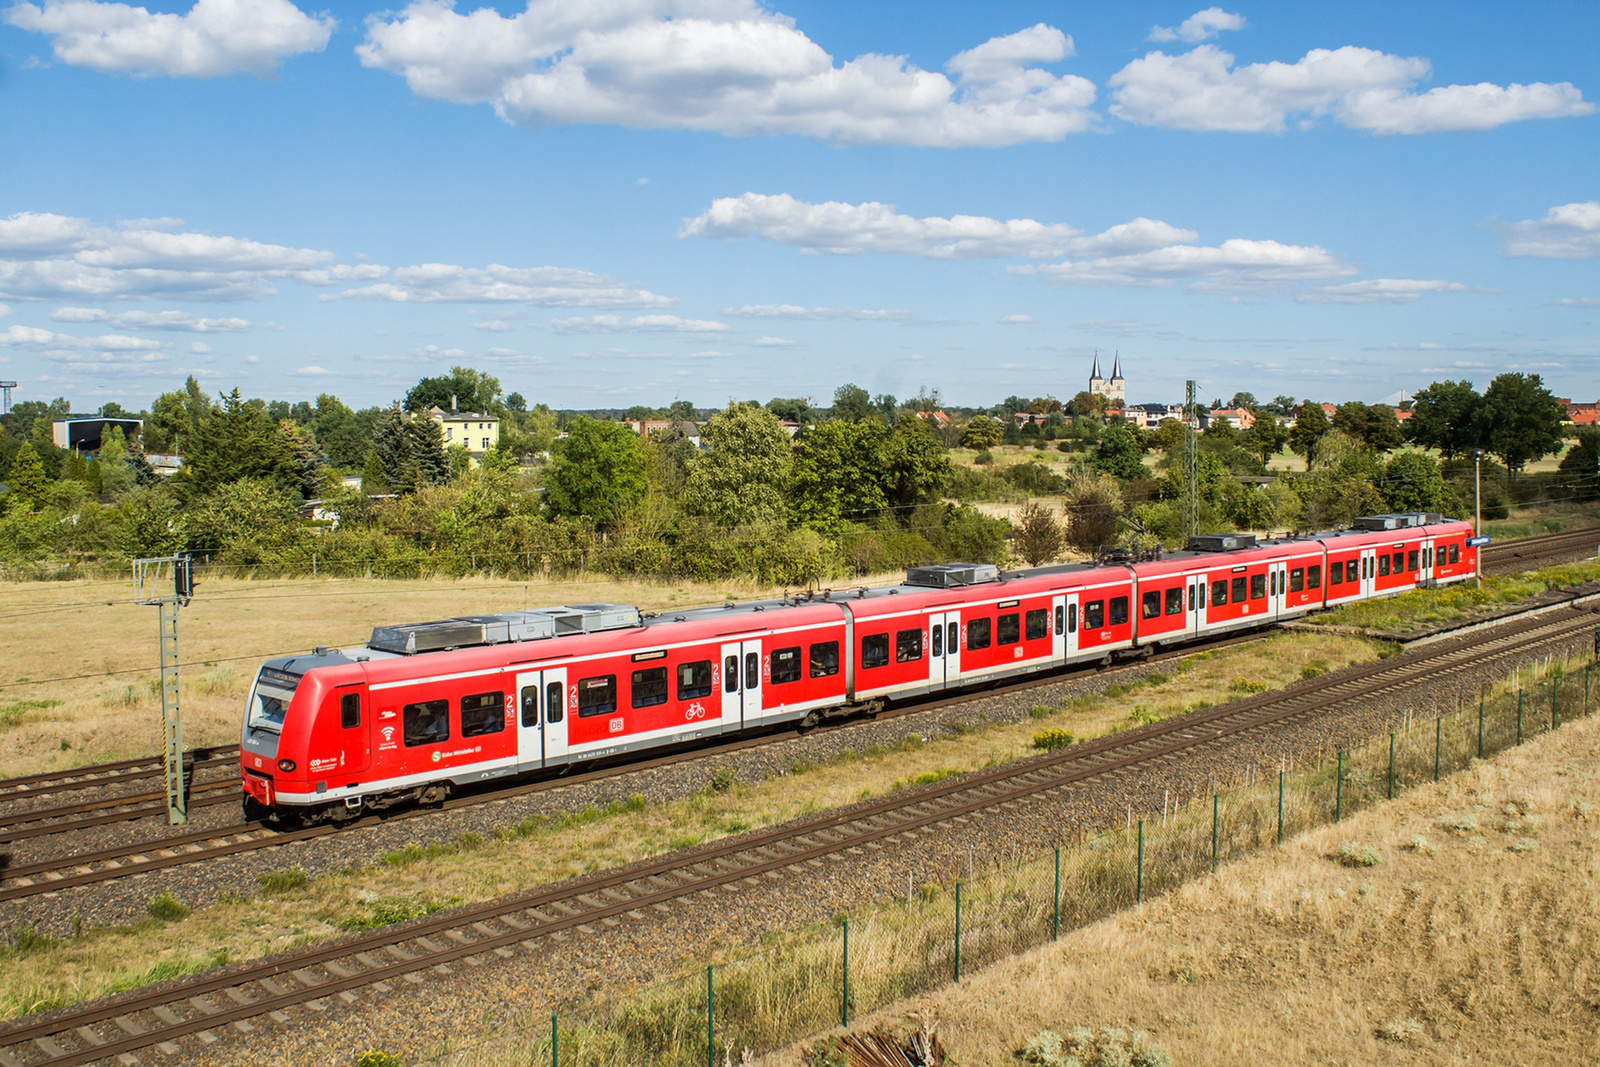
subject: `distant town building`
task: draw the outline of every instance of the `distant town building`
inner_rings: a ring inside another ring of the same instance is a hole
[[[1208,414],[1209,420],[1213,422],[1220,418],[1227,418],[1233,429],[1246,430],[1253,428],[1255,416],[1249,409],[1241,408],[1220,408],[1210,410]]]
[[[1088,392],[1106,397],[1111,406],[1122,408],[1125,404],[1125,383],[1120,371],[1120,354],[1115,355],[1111,378],[1102,378],[1096,350],[1089,380]]]
[[[81,453],[95,453],[100,449],[104,433],[112,427],[120,427],[127,439],[132,440],[142,431],[142,420],[135,418],[109,418],[98,415],[68,415],[62,418],[52,420],[52,440],[57,447]]]
[[[486,414],[459,410],[456,397],[451,395],[452,408],[447,412],[436,405],[427,410],[428,416],[441,423],[444,434],[444,443],[447,450],[452,447],[462,447],[467,451],[472,466],[478,465],[487,453],[498,445],[499,421],[498,417]]]
[[[1600,424],[1600,402],[1594,403],[1574,402],[1568,399],[1558,398],[1566,410],[1566,416],[1575,426],[1587,426]]]
[[[936,411],[920,411],[916,413],[918,417],[928,422],[936,429],[946,429],[952,424],[949,416],[941,410]]]

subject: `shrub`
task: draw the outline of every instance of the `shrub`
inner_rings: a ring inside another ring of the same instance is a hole
[[[716,793],[725,793],[737,782],[735,772],[729,767],[723,766],[716,769],[711,778],[710,789]]]
[[[153,918],[165,922],[171,922],[178,921],[186,917],[190,909],[169,893],[163,892],[152,899],[148,905],[148,912]]]
[[[263,873],[257,877],[262,891],[267,893],[284,892],[304,888],[309,884],[309,876],[305,870],[297,867]]]
[[[1414,1018],[1407,1018],[1403,1020],[1391,1021],[1377,1028],[1377,1036],[1384,1040],[1399,1043],[1411,1042],[1422,1035],[1422,1025]]]
[[[401,1067],[403,1061],[399,1055],[382,1049],[369,1049],[359,1053],[355,1059],[356,1067]]]
[[[1036,733],[1033,738],[1033,746],[1036,750],[1045,751],[1050,751],[1073,745],[1075,738],[1068,730],[1057,728],[1052,728]]]
[[[1234,692],[1250,694],[1265,692],[1269,687],[1266,683],[1240,678],[1234,678],[1229,689]]]
[[[1030,717],[1036,720],[1045,718],[1054,713],[1056,709],[1043,705],[1035,705],[1029,710]]]
[[[974,458],[974,464],[979,465],[992,465],[994,462],[994,455],[989,451],[985,450],[978,453]]]
[[[1381,855],[1374,847],[1347,840],[1340,845],[1337,855],[1337,859],[1343,866],[1369,868],[1380,865],[1382,861]]]
[[[1018,1057],[1023,1063],[1048,1067],[1171,1067],[1170,1052],[1153,1040],[1149,1034],[1138,1030],[1129,1031],[1118,1027],[1094,1028],[1080,1026],[1072,1029],[1065,1036],[1046,1030],[1037,1035],[1019,1050]]]

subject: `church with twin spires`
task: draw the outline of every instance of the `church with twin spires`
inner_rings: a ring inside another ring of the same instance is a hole
[[[1102,377],[1096,349],[1087,392],[1104,396],[1111,402],[1109,406],[1119,408],[1125,407],[1125,383],[1120,371],[1120,355],[1114,356],[1113,370],[1109,379]]]

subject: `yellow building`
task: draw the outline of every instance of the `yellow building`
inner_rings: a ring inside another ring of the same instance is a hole
[[[497,416],[457,410],[456,397],[452,396],[452,410],[446,411],[437,406],[431,407],[426,414],[442,424],[445,448],[461,447],[466,450],[473,466],[477,465],[487,453],[498,445],[499,421]]]

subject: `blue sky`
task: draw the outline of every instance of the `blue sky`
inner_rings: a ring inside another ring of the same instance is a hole
[[[661,0],[297,8],[287,0],[215,0],[154,4],[0,3],[0,166],[0,376],[20,381],[16,400],[66,395],[84,409],[113,398],[136,408],[193,373],[208,387],[295,400],[329,390],[356,404],[388,403],[418,378],[460,362],[485,368],[533,402],[586,407],[808,395],[824,402],[844,380],[904,397],[926,387],[966,404],[1082,389],[1092,351],[1121,353],[1131,401],[1176,401],[1188,376],[1208,399],[1237,391],[1373,401],[1441,379],[1535,370],[1561,395],[1600,396],[1600,120],[1596,4],[1373,4],[1172,5],[755,3],[751,0]]]

